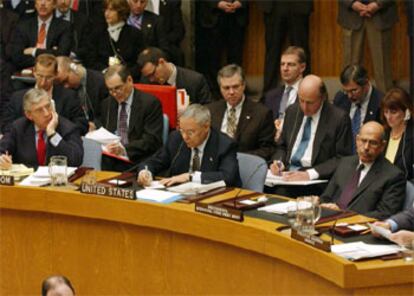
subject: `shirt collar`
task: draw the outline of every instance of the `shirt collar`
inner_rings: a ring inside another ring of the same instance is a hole
[[[210,129],[206,138],[200,145],[196,147],[201,154],[205,153],[204,152],[205,147],[208,140],[210,136]]]
[[[242,99],[239,103],[239,104],[234,107],[237,113],[240,109],[241,110],[242,107],[245,100],[245,96],[243,93],[242,98]],[[233,108],[233,106],[232,106],[228,103],[226,101],[227,110],[229,110]]]
[[[171,67],[172,71],[172,72],[170,76],[167,81],[167,83],[171,85],[172,86],[176,86],[177,74],[177,69],[175,65],[171,63],[169,63],[167,64]]]
[[[53,16],[53,14],[45,21],[41,20],[39,17],[37,18],[38,22],[38,26],[40,29],[41,24],[44,23],[45,23],[47,27],[49,26],[52,20]]]
[[[285,89],[290,86],[291,87],[295,89],[297,92],[300,82],[301,82],[303,78],[299,78],[298,80],[293,83],[294,84],[289,85],[285,83]]]

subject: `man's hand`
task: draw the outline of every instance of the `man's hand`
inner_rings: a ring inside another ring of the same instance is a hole
[[[56,111],[52,111],[52,118],[48,124],[46,128],[46,133],[48,137],[53,135],[56,131],[56,130],[58,123],[58,115]]]
[[[7,170],[11,168],[12,164],[12,156],[7,153],[5,154],[1,154],[0,157],[0,169]]]
[[[275,127],[275,136],[274,140],[276,143],[279,139],[281,135],[283,124],[283,120],[281,119],[275,119],[274,123]]]
[[[273,175],[280,176],[285,168],[283,162],[280,160],[274,160],[272,164],[270,166],[271,171]]]
[[[182,174],[160,180],[160,184],[161,184],[167,187],[175,184],[179,184],[184,183],[190,181],[190,174],[188,173],[184,173]]]
[[[370,2],[370,3],[366,5],[366,10],[367,14],[369,14],[368,18],[369,17],[370,17],[377,13],[377,12],[380,8],[379,4],[378,3],[374,1],[375,2]]]
[[[126,156],[126,150],[124,146],[119,142],[112,142],[114,143],[110,143],[105,146],[106,148],[109,152],[110,153],[120,156]]]
[[[34,47],[28,47],[30,48],[25,48],[23,52],[25,55],[29,55],[32,56],[34,51],[36,48]]]
[[[320,205],[323,209],[324,208],[332,210],[340,211],[341,210],[337,204],[333,203],[323,203]]]
[[[405,230],[401,230],[399,231],[390,235],[390,240],[396,243],[401,246],[405,246],[409,248],[412,248],[414,243],[414,232]]]
[[[98,128],[96,127],[95,123],[93,121],[89,121],[88,124],[89,128],[88,129],[89,132],[94,131]]]
[[[390,230],[391,230],[391,228],[390,224],[384,221],[377,221],[373,223],[376,227],[377,226]],[[381,235],[376,232],[372,229],[372,234],[376,237],[380,237]]]
[[[284,172],[283,175],[283,180],[288,181],[309,181],[310,179],[309,174],[305,171],[291,171],[289,172]]]
[[[137,180],[138,184],[138,185],[143,186],[150,186],[153,179],[151,172],[148,170],[144,169],[139,172]]]

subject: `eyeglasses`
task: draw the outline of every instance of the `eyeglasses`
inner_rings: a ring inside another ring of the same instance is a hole
[[[352,94],[350,95],[355,95],[359,93],[360,89],[361,88],[353,88],[355,89],[346,90],[342,90],[343,94],[347,95]]]
[[[158,67],[159,65],[160,64],[156,64],[155,66],[154,64],[154,70],[153,68],[152,72],[145,76],[150,80],[151,80],[155,79],[155,75]]]
[[[368,144],[369,146],[373,148],[377,148],[381,146],[382,142],[375,140],[373,140],[362,138],[358,136],[357,137],[357,142],[358,140],[361,144],[365,145]]]
[[[116,86],[112,88],[108,88],[109,93],[113,94],[117,94],[122,92],[125,85],[126,84],[123,84]]]
[[[189,130],[179,129],[179,130],[182,135],[185,134],[189,137],[193,137],[194,135],[198,133],[198,130]]]
[[[52,76],[45,76],[40,74],[34,73],[35,78],[39,80],[44,80],[49,82],[54,80],[55,76],[54,75]]]

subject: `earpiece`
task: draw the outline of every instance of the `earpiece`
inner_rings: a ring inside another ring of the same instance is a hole
[[[409,110],[408,107],[405,111],[405,115],[404,120],[407,121],[411,119],[411,115]]]
[[[78,72],[77,71],[78,66],[74,63],[70,63],[70,67],[69,65],[70,69],[74,72]]]

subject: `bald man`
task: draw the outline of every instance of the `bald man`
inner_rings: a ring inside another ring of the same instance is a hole
[[[75,294],[75,290],[67,277],[60,275],[54,275],[47,278],[42,282],[42,286],[41,288],[42,292],[42,296],[74,296]]]
[[[406,182],[403,174],[399,169],[384,158],[383,153],[386,142],[384,139],[384,129],[378,122],[370,121],[362,126],[359,133],[356,138],[357,155],[345,157],[341,160],[334,174],[321,198],[324,207],[337,210],[351,210],[361,214],[379,219],[385,219],[398,212],[402,209],[405,196],[405,192]]]

